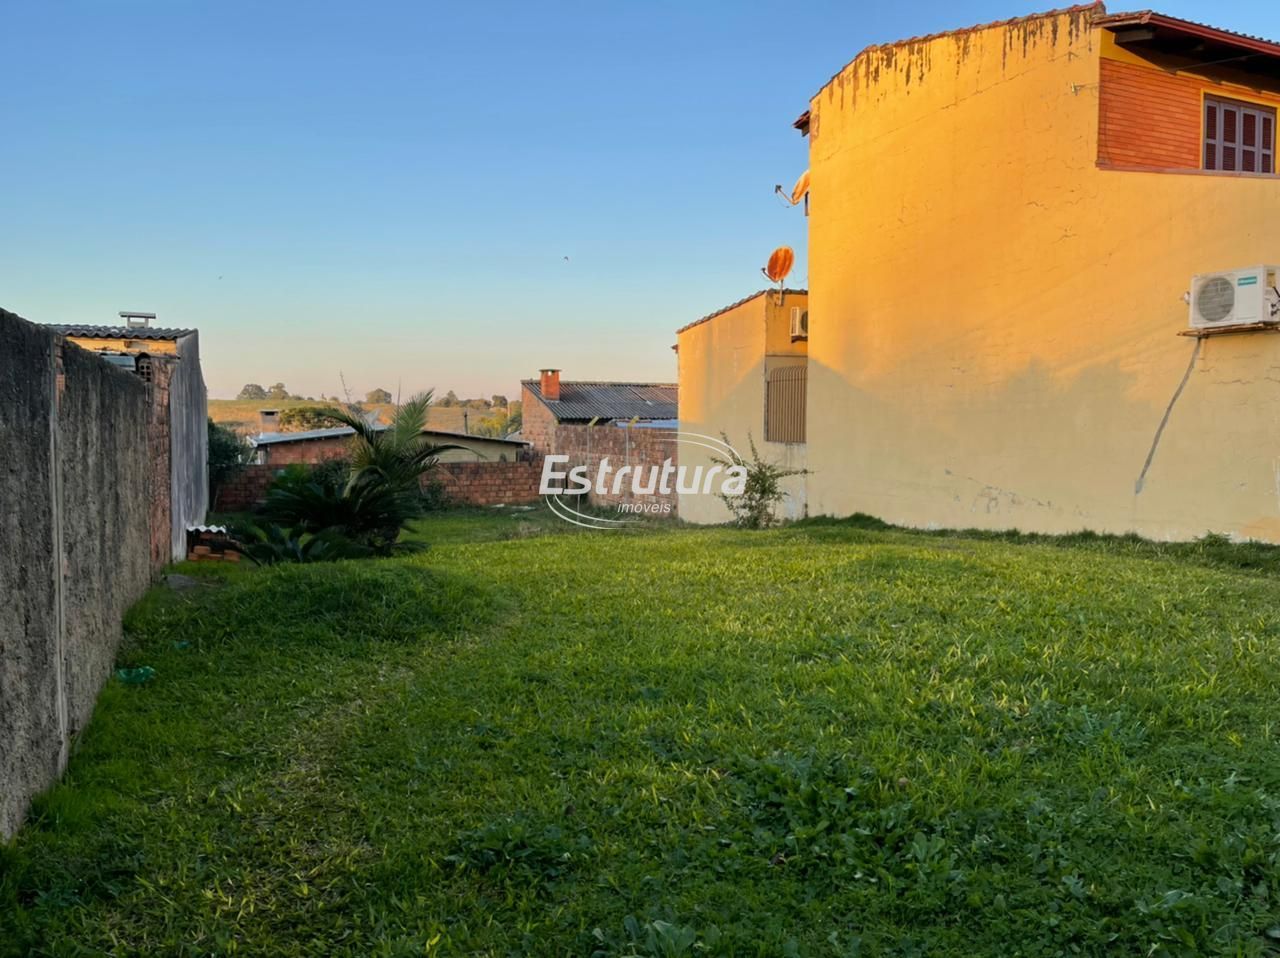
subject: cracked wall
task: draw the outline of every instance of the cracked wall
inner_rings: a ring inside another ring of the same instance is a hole
[[[146,388],[134,375],[111,366],[49,332],[0,309],[0,559],[0,750],[0,840],[17,831],[31,798],[52,783],[64,767],[72,740],[88,722],[98,691],[111,670],[125,609],[145,591],[150,577],[148,505],[150,482],[147,436],[148,398]]]
[[[1192,354],[1183,294],[1194,274],[1280,260],[1280,181],[1269,178],[1116,171],[1098,167],[1098,106],[1103,37],[1079,10],[865,51],[810,102],[809,505],[813,514],[865,512],[906,525],[1071,531],[1083,528],[1185,539],[1213,531],[1280,542],[1275,469],[1280,442],[1280,334],[1239,335],[1206,340],[1161,437],[1139,492],[1134,492],[1159,424]]]

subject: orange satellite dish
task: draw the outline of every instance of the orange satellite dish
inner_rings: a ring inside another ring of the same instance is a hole
[[[774,250],[770,256],[767,265],[763,271],[771,282],[782,283],[793,267],[794,261],[794,251],[789,247],[783,246]]]
[[[793,206],[799,204],[809,192],[810,173],[807,169],[800,177],[794,187],[790,197],[790,202]]]

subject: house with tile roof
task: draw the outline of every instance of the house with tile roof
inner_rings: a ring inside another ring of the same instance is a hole
[[[1280,286],[1280,180],[1276,172],[1277,112],[1280,108],[1280,43],[1148,10],[1115,14],[1097,3],[874,46],[860,52],[813,95],[797,123],[808,148],[808,307],[805,500],[810,514],[868,513],[901,524],[1059,532],[1085,529],[1185,540],[1210,531],[1280,543],[1276,472],[1280,457]],[[692,390],[681,375],[682,407],[690,408]]]
[[[50,324],[50,328],[65,340],[139,376],[148,386],[150,397],[148,440],[153,475],[148,499],[151,512],[152,562],[157,567],[187,556],[187,527],[203,523],[209,506],[208,469],[207,392],[201,368],[198,330],[152,326],[154,314],[121,312],[122,325]]]

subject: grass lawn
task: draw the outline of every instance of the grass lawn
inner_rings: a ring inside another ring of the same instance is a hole
[[[302,955],[1272,955],[1280,953],[1280,595],[1276,551],[1206,544],[1173,548],[1085,537],[1066,543],[878,530],[856,523],[816,522],[765,533],[718,530],[559,534],[545,516],[457,514],[425,520],[418,532],[435,546],[414,558],[258,570],[193,566],[215,584],[184,594],[157,589],[131,613],[120,664],[154,666],[158,677],[141,687],[110,682],[62,783],[38,801],[25,831],[0,853],[0,951],[13,954]]]

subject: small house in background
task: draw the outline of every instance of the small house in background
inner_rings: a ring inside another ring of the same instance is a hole
[[[808,294],[804,289],[762,290],[687,325],[677,331],[681,432],[703,436],[705,445],[682,443],[681,464],[690,470],[698,466],[710,470],[713,458],[725,458],[713,449],[722,433],[741,456],[749,458],[752,441],[764,458],[787,469],[804,470],[807,464],[806,429],[806,401],[808,370]],[[685,520],[704,523],[725,522],[732,517],[717,496],[706,492],[680,495],[680,514]],[[800,518],[805,512],[805,482],[801,474],[783,480],[785,496],[779,511],[787,518]]]
[[[297,463],[314,464],[347,456],[354,431],[349,426],[294,432],[263,432],[249,439],[254,451],[254,463],[280,467]],[[463,447],[442,452],[438,458],[439,462],[513,462],[527,457],[527,443],[518,440],[484,437],[427,428],[422,435],[435,445],[449,444]],[[374,428],[385,431],[386,425],[378,424]]]
[[[50,325],[66,341],[97,354],[108,362],[130,370],[148,385],[151,399],[148,434],[152,468],[151,489],[142,493],[149,495],[152,537],[152,562],[155,567],[186,557],[186,527],[203,523],[208,507],[207,432],[207,393],[200,362],[198,330],[151,326],[156,316],[150,313],[121,312],[122,326]]]
[[[678,386],[673,383],[561,381],[559,369],[542,369],[538,380],[522,381],[522,438],[530,443],[535,455],[568,456],[567,468],[586,466],[590,475],[596,476],[605,459],[614,470],[624,466],[648,472],[651,467],[661,470],[667,461],[678,466],[680,455],[675,433],[678,427]],[[674,490],[652,494],[635,493],[629,482],[619,481],[602,493],[597,484],[585,497],[591,505],[606,507],[644,506],[659,509],[661,515],[675,516],[678,502]]]
[[[583,426],[611,423],[621,425],[634,423],[637,427],[675,429],[678,413],[678,386],[673,383],[649,383],[582,381],[561,381],[559,369],[543,369],[538,380],[522,380],[522,437],[532,444],[535,453],[544,455],[569,452],[578,445],[578,431]]]

